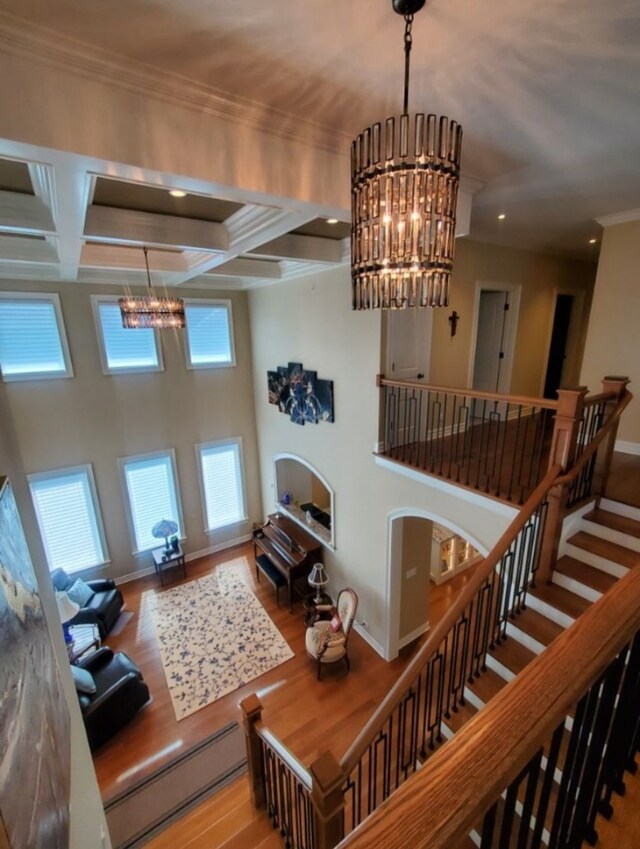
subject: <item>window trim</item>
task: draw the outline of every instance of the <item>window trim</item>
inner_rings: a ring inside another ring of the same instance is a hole
[[[51,565],[46,540],[34,494],[31,489],[31,483],[75,475],[83,472],[86,474],[96,526],[102,552],[103,559],[95,564],[76,568],[65,567],[65,571],[70,574],[77,574],[87,570],[102,567],[112,562],[109,554],[100,504],[92,464],[88,463],[46,471],[33,473],[27,476],[32,500],[40,534],[45,552],[48,568],[51,573],[56,567]]]
[[[99,308],[101,303],[118,303],[119,296],[113,295],[94,295],[90,296],[95,325],[101,365],[103,374],[109,376],[125,374],[164,372],[164,365],[163,354],[158,330],[152,328],[154,339],[157,361],[157,365],[151,366],[131,366],[115,368],[109,366],[103,328]]]
[[[2,378],[4,382],[13,382],[34,380],[74,378],[74,373],[61,305],[60,296],[56,293],[25,292],[16,290],[17,291],[0,291],[0,299],[7,301],[44,301],[53,304],[57,328],[65,366],[64,371],[56,371],[34,372],[8,375],[2,372]]]
[[[203,525],[204,533],[209,534],[240,525],[248,521],[246,481],[243,452],[243,442],[242,437],[238,436],[196,444],[195,449],[203,519]],[[238,462],[240,469],[240,487],[242,499],[243,517],[234,522],[212,528],[208,527],[208,515],[202,463],[202,451],[211,448],[232,445],[237,446],[238,456]]]
[[[180,530],[180,540],[183,541],[187,538],[182,508],[180,488],[174,448],[162,450],[118,458],[118,463],[123,491],[125,511],[132,547],[132,555],[136,556],[145,554],[161,546],[163,542],[159,539],[157,545],[142,549],[138,549],[132,510],[126,475],[126,467],[128,463],[157,458],[169,458],[172,469],[178,516],[178,522]]]
[[[214,369],[234,367],[238,364],[236,358],[232,301],[229,299],[208,299],[184,298],[186,322],[185,320],[185,351],[186,367],[191,370]],[[226,310],[229,330],[230,358],[228,361],[220,363],[193,363],[191,359],[189,330],[188,311],[187,309],[189,305],[202,306],[224,306]]]

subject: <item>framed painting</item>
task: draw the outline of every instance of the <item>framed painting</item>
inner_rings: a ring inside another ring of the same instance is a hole
[[[70,764],[70,724],[67,705],[41,604],[37,583],[12,489],[7,479],[0,477],[0,657],[0,764],[0,845],[15,849],[68,849],[69,835]]]

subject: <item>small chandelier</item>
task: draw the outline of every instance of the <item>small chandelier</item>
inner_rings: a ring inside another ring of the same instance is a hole
[[[426,0],[392,0],[394,11],[405,18],[404,48],[405,52],[404,106],[399,120],[393,117],[366,129],[351,145],[352,189],[352,225],[351,236],[353,309],[389,308],[393,309],[426,306],[447,306],[454,251],[457,195],[459,182],[462,127],[454,120],[420,113],[410,117],[408,113],[409,72],[412,41],[411,30],[414,14],[424,6]]]
[[[152,288],[148,260],[148,248],[143,246],[145,261],[149,294],[145,296],[130,296],[119,298],[118,302],[121,313],[123,327],[135,329],[146,328],[160,329],[185,327],[185,316],[184,301],[179,298],[160,297],[156,295]]]

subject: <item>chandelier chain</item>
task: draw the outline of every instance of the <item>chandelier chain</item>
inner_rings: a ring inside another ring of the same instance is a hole
[[[148,250],[147,246],[143,246],[144,257],[145,259],[146,271],[149,290],[152,288],[149,266],[148,257]]]
[[[408,114],[409,79],[410,71],[410,54],[412,46],[412,26],[414,14],[404,14],[405,22],[404,44],[405,58],[404,98],[403,114]]]

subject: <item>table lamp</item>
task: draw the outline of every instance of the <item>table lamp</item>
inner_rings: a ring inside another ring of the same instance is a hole
[[[321,588],[327,585],[328,581],[328,578],[323,566],[320,562],[316,564],[314,564],[308,578],[308,583],[316,589],[316,595],[314,599],[315,604],[322,604]]]
[[[178,524],[171,520],[163,519],[154,525],[151,532],[154,537],[159,538],[165,538],[165,552],[171,552],[171,546],[169,542],[169,537],[178,532]]]
[[[58,608],[60,618],[63,628],[65,643],[72,643],[72,637],[69,631],[69,622],[73,619],[80,609],[78,604],[70,599],[67,593],[62,591],[56,591],[56,601]]]

